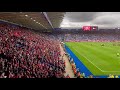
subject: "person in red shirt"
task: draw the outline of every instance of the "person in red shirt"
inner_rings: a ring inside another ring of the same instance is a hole
[[[80,72],[77,72],[77,78],[80,78],[80,74],[81,76]]]
[[[70,78],[69,74],[67,74],[66,78]]]
[[[77,72],[76,68],[73,68],[73,71],[76,77],[77,73]]]

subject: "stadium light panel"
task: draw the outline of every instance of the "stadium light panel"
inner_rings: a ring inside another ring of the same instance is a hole
[[[46,29],[48,29],[40,23],[39,22],[35,22],[39,24]]]
[[[28,15],[24,15],[27,17],[28,17]]]

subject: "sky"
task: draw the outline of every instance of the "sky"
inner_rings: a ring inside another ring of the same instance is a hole
[[[84,26],[90,26],[88,25],[94,26],[98,26],[100,28],[113,28],[120,27],[120,12],[66,12],[66,13],[62,22],[60,26],[62,28],[80,28]]]

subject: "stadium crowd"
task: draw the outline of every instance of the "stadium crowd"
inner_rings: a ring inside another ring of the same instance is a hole
[[[96,33],[97,34],[93,33],[95,34],[89,34],[85,33],[87,34],[69,34],[65,35],[65,41],[99,41],[97,42],[101,41],[99,42],[104,41],[120,41],[120,35],[112,34],[113,35],[109,34],[101,33],[103,34],[99,33],[100,34]]]
[[[47,78],[51,77],[64,78],[65,66],[65,65],[64,61],[60,59],[60,52],[59,41],[55,40],[53,39],[55,38],[51,38],[44,34],[38,34],[34,33],[28,29],[25,28],[12,26],[8,24],[0,24],[0,77],[3,78]]]

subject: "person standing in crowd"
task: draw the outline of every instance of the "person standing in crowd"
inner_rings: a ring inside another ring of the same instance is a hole
[[[7,76],[5,76],[5,73],[2,73],[0,76],[0,78],[7,78]]]
[[[115,75],[115,78],[119,78],[119,76],[117,75]]]
[[[66,78],[70,78],[69,74],[67,74]]]

